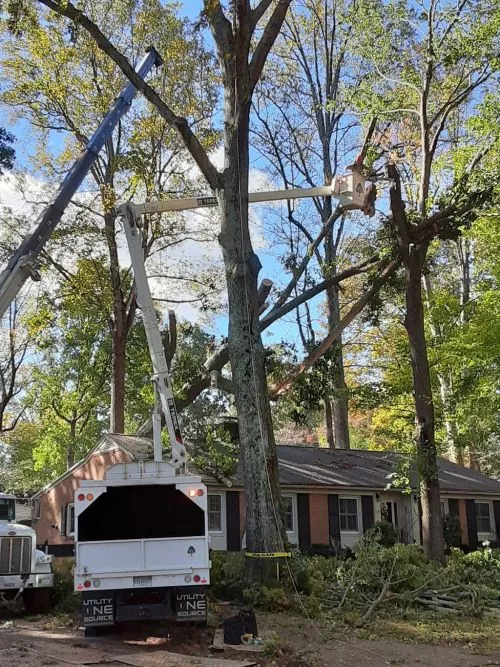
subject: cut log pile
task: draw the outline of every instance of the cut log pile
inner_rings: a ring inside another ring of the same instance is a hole
[[[454,614],[463,613],[466,609],[475,608],[475,594],[471,591],[448,593],[436,590],[429,590],[421,593],[415,600],[416,603],[427,609],[446,614]],[[482,607],[481,612],[490,613],[500,616],[500,600],[488,601],[488,606]]]

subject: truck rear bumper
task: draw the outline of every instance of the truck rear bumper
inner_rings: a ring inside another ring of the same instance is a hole
[[[133,572],[103,572],[83,573],[75,572],[75,592],[85,592],[89,588],[110,591],[114,590],[135,589],[147,588],[152,589],[181,587],[198,585],[209,585],[210,568],[188,568],[170,569],[166,571],[150,571],[146,570]]]
[[[190,621],[205,622],[207,617],[206,587],[187,587],[183,588],[156,588],[90,591],[82,593],[81,619],[84,627],[112,626],[116,623],[134,620],[158,620],[171,619],[180,622]]]

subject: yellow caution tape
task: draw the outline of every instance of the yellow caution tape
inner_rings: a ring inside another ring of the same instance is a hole
[[[247,552],[244,557],[255,558],[274,558],[291,557],[291,552],[273,552],[269,553]]]

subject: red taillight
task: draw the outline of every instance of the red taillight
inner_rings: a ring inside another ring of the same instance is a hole
[[[194,575],[193,580],[195,583],[199,583],[201,578],[199,575]]]
[[[204,494],[204,490],[202,489],[198,489],[197,492],[197,496],[203,496]]]
[[[90,588],[91,586],[91,581],[89,580],[85,580],[83,584],[84,587],[86,588]]]
[[[79,494],[78,496],[78,500],[81,501],[85,500],[85,495],[83,494]]]

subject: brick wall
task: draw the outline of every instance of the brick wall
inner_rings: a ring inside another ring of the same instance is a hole
[[[60,529],[62,510],[66,505],[74,501],[74,493],[79,487],[81,480],[104,479],[106,472],[110,466],[116,463],[130,462],[130,456],[121,450],[116,450],[105,453],[93,455],[86,464],[77,469],[69,476],[64,479],[52,489],[40,497],[40,519],[33,521],[33,527],[36,532],[38,546],[47,543],[51,545],[73,545],[73,537],[62,535]]]

